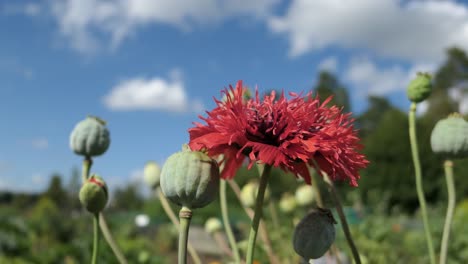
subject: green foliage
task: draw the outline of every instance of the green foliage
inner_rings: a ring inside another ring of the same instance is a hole
[[[322,101],[331,96],[333,96],[332,100],[328,104],[329,106],[334,105],[339,106],[337,107],[342,107],[344,112],[349,112],[351,108],[350,103],[349,96],[346,88],[341,85],[336,77],[332,73],[325,71],[319,72],[319,79],[316,86],[313,89],[320,97]]]

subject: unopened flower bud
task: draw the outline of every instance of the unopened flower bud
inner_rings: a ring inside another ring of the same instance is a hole
[[[159,186],[161,169],[157,163],[153,161],[150,161],[146,163],[144,170],[144,180],[147,185],[152,189],[154,189]]]
[[[92,175],[83,185],[80,190],[79,194],[79,198],[82,205],[90,212],[96,214],[102,211],[105,207],[107,203],[108,199],[108,190],[106,184],[100,176],[96,175]]]
[[[213,234],[221,230],[223,226],[221,222],[218,218],[214,217],[210,217],[205,223],[204,227],[206,232],[210,234]]]
[[[409,84],[407,90],[407,95],[410,101],[417,103],[421,102],[428,98],[430,96],[432,89],[432,78],[430,74],[426,73],[418,73],[415,79],[412,80]]]
[[[326,209],[318,208],[311,211],[299,222],[295,228],[293,236],[293,247],[297,254],[301,256],[306,260],[319,258],[325,254],[335,240],[335,229],[334,225],[336,223],[330,210]]]

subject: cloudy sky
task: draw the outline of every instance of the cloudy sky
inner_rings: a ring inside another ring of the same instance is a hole
[[[468,51],[468,5],[465,1],[329,0],[308,1],[252,0],[73,0],[11,1],[2,0],[0,4],[0,117],[2,121],[0,143],[0,189],[24,191],[41,191],[52,173],[62,173],[68,179],[72,167],[81,165],[81,159],[69,150],[69,135],[75,124],[91,113],[108,121],[112,139],[111,147],[105,155],[96,159],[92,170],[101,174],[114,186],[138,178],[146,161],[153,160],[161,163],[189,139],[187,130],[201,113],[214,107],[213,97],[219,97],[221,89],[241,79],[250,87],[257,87],[262,92],[273,88],[296,92],[307,91],[314,85],[318,71],[324,69],[334,72],[351,93],[353,111],[358,113],[366,109],[366,99],[369,94],[386,96],[403,109],[408,107],[404,86],[417,71],[434,71],[443,61],[445,48],[456,45]]]

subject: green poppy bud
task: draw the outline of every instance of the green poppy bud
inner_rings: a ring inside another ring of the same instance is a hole
[[[428,98],[430,96],[432,89],[432,78],[430,74],[426,73],[418,73],[415,79],[412,80],[409,84],[407,90],[407,95],[410,101],[417,103],[421,102]]]
[[[163,193],[169,200],[179,205],[192,209],[204,207],[213,201],[217,196],[219,189],[219,179],[220,181],[219,169],[217,161],[211,158],[203,152],[187,150],[175,153],[169,157],[162,168],[160,185]]]
[[[281,198],[279,203],[279,207],[282,212],[287,214],[291,213],[296,209],[297,205],[295,197],[289,193],[284,193]]]
[[[258,181],[254,180],[255,181],[251,181],[244,185],[242,189],[241,190],[240,198],[242,203],[245,207],[254,207],[256,200],[259,185]],[[270,195],[270,194],[268,187],[265,191],[264,198],[264,204],[268,203]]]
[[[433,152],[441,155],[448,159],[457,158],[464,158],[468,156],[468,124],[460,114],[456,113],[450,115],[446,118],[438,121],[432,131],[431,136],[431,145]]]
[[[312,204],[315,199],[315,194],[311,186],[309,185],[303,185],[296,189],[295,196],[296,201],[298,205],[302,206],[306,206]]]
[[[221,222],[218,218],[214,217],[210,217],[205,223],[204,227],[206,232],[210,234],[213,234],[221,230],[222,230],[223,226]]]
[[[299,222],[295,228],[293,236],[293,247],[297,254],[307,260],[319,258],[325,254],[335,240],[335,228],[334,226],[336,223],[330,210],[321,208],[317,208],[312,210]]]
[[[108,189],[106,184],[100,176],[94,174],[88,178],[81,188],[79,194],[79,198],[82,205],[90,212],[96,214],[102,211],[105,207],[107,203],[108,199]]]
[[[70,137],[70,147],[76,154],[81,155],[87,157],[99,156],[106,152],[110,144],[110,135],[109,131],[106,126],[106,122],[100,118],[92,116],[88,116],[85,120],[79,122],[72,131]]]
[[[159,166],[156,162],[152,161],[150,161],[146,163],[144,170],[144,180],[147,185],[152,189],[154,189],[159,186],[160,180],[160,176],[161,170]]]

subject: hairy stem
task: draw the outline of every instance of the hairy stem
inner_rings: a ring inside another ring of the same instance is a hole
[[[239,251],[229,220],[227,204],[226,189],[226,182],[225,180],[221,180],[220,187],[220,201],[223,223],[230,246],[233,252],[233,256],[235,263],[240,263],[240,256]]]
[[[447,252],[451,226],[454,212],[456,196],[454,181],[453,176],[453,162],[447,159],[444,163],[444,167],[446,179],[448,195],[448,204],[445,221],[442,240],[441,247],[440,259],[439,264],[445,264],[447,259]]]
[[[260,181],[258,189],[254,211],[254,215],[251,226],[248,243],[247,250],[246,264],[252,264],[253,260],[256,238],[259,225],[262,215],[264,196],[270,174],[271,166],[269,165],[265,165]]]
[[[409,133],[411,149],[415,172],[416,188],[421,210],[421,214],[423,221],[424,228],[429,255],[431,264],[435,264],[436,260],[433,246],[429,223],[428,221],[427,214],[426,204],[422,182],[422,178],[421,167],[419,158],[417,138],[416,129],[416,103],[412,102],[410,107],[409,116]]]

